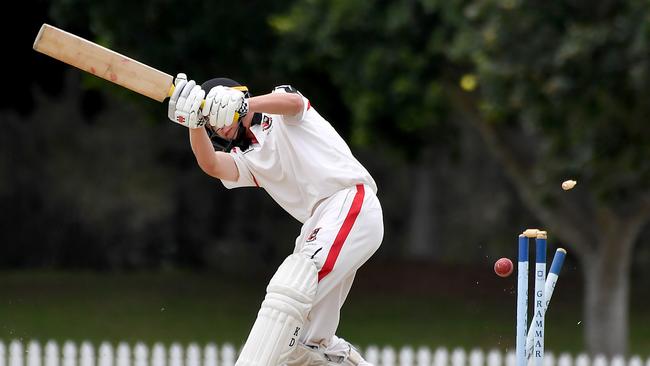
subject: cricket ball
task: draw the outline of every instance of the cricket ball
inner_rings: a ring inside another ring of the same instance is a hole
[[[507,277],[513,272],[514,266],[511,260],[507,258],[500,258],[500,259],[496,261],[494,266],[494,270],[497,275],[501,277]]]

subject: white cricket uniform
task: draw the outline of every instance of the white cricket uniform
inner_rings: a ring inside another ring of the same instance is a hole
[[[338,326],[340,310],[351,287],[356,271],[378,248],[383,237],[383,221],[381,207],[376,196],[377,186],[368,171],[355,159],[346,143],[326,120],[318,113],[303,96],[304,107],[301,113],[293,116],[263,114],[261,123],[249,127],[257,140],[244,152],[237,148],[230,152],[238,168],[239,176],[237,182],[221,180],[227,188],[254,186],[263,188],[284,209],[303,224],[300,234],[296,239],[294,253],[301,253],[314,261],[319,271],[317,296],[301,336],[301,342],[310,345],[317,345],[326,348],[332,341]],[[276,87],[275,92],[295,92],[289,86]]]

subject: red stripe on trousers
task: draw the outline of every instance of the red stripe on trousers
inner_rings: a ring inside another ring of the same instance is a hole
[[[356,186],[357,188],[357,192],[354,198],[349,211],[333,243],[323,266],[318,275],[318,281],[319,281],[331,272],[338,257],[344,243],[348,236],[361,209],[364,197],[364,186],[360,184]]]

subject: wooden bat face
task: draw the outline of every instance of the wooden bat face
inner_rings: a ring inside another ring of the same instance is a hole
[[[161,102],[168,97],[173,89],[173,77],[165,73],[118,53],[82,38],[44,23],[37,36],[33,46],[35,50],[104,79]]]

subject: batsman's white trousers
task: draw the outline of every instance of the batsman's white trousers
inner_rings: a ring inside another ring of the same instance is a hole
[[[340,318],[340,310],[351,288],[356,272],[373,254],[380,246],[383,236],[383,218],[380,203],[369,185],[359,185],[342,190],[326,199],[318,205],[313,214],[304,224],[296,241],[294,253],[300,253],[314,261],[318,270],[318,283],[315,301],[304,325],[300,340],[303,344],[327,346],[335,334]]]

